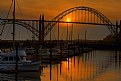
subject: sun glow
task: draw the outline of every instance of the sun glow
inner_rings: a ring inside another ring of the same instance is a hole
[[[67,17],[66,22],[70,22],[71,20],[72,19],[68,18]]]

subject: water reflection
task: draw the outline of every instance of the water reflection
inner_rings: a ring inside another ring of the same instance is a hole
[[[41,73],[36,72],[18,73],[17,75],[13,74],[0,74],[0,81],[120,81],[121,79],[121,52],[119,51],[108,51],[100,50],[96,50],[88,53],[81,54],[78,56],[73,57],[71,58],[67,58],[67,61],[62,61],[61,63],[57,64],[43,64],[47,66],[43,68],[43,72]]]
[[[61,64],[57,64],[56,66],[56,64],[51,66],[51,77],[49,73],[50,71],[49,64],[48,67],[44,68],[43,74],[44,72],[44,76],[45,77],[41,76],[41,80],[44,81],[50,81],[48,80],[55,81],[119,81],[121,80],[120,76],[121,76],[120,68],[121,54],[119,51],[101,51],[98,50],[94,51],[87,53],[74,57],[70,58],[66,61],[62,61]]]
[[[41,81],[40,74],[39,72],[21,72],[17,73],[0,73],[0,81]]]

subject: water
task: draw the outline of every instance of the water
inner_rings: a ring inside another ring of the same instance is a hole
[[[43,72],[42,73],[34,72],[23,73],[13,74],[0,74],[0,81],[120,81],[121,79],[121,52],[119,51],[108,51],[100,50],[96,50],[91,52],[82,54],[78,56],[77,56],[67,59],[67,61],[62,61],[61,63],[57,64],[43,64],[47,66],[43,68]]]

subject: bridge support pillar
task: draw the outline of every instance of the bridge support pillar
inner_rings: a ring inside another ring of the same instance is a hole
[[[115,32],[115,40],[117,44],[118,42],[118,21],[116,21],[116,25]]]
[[[121,47],[121,21],[120,19],[119,30],[119,41]]]
[[[39,26],[39,43],[42,44],[43,44],[44,40],[44,15],[40,15]]]
[[[121,19],[119,24],[117,20],[116,23],[116,25],[115,32],[116,30],[115,34],[116,40],[116,45],[118,49],[121,49]]]

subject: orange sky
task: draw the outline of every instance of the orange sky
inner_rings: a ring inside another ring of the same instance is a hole
[[[107,1],[103,0],[98,1],[100,0],[17,0],[17,4],[18,3],[21,10],[22,14],[24,18],[31,18],[29,19],[35,18],[35,19],[39,18],[39,14],[45,14],[46,19],[50,19],[50,20],[63,11],[70,8],[77,6],[88,6],[96,9],[100,11],[101,12],[112,21],[116,20],[120,20],[121,18],[121,9],[120,11],[121,5],[121,0],[105,0]],[[0,7],[0,17],[4,17],[7,13],[6,11],[8,11],[10,4],[12,0],[1,0]],[[17,12],[18,14],[16,15],[20,16],[20,12],[19,11]],[[18,8],[17,6],[17,10],[20,10]]]
[[[42,14],[46,15],[45,16],[45,19],[50,20],[51,20],[56,16],[65,10],[66,10],[73,7],[78,6],[87,6],[95,9],[99,11],[105,15],[108,19],[115,24],[116,19],[117,20],[120,20],[121,18],[121,0],[15,0],[17,1],[17,5],[19,4],[19,9],[18,6],[16,8],[16,12],[17,18],[28,19],[39,19],[39,15]],[[12,1],[13,0],[1,0],[0,5],[0,18],[6,18],[7,13],[9,9],[10,5]],[[22,15],[21,17],[20,11],[21,10]],[[12,15],[12,11],[11,9],[11,14],[9,15]],[[98,32],[100,31],[95,30]],[[92,33],[91,33],[92,35],[94,34]],[[96,31],[91,31],[94,32]],[[103,34],[102,36],[104,37]],[[98,35],[97,37],[99,37]],[[104,30],[105,32],[105,29]],[[76,34],[77,36],[77,33]]]

